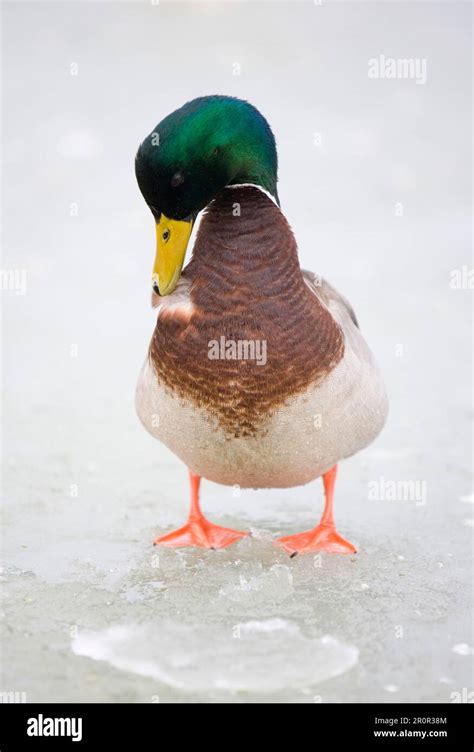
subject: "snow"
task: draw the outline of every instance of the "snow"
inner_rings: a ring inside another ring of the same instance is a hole
[[[471,567],[473,526],[464,522],[472,500],[470,315],[473,291],[450,287],[450,274],[470,263],[469,7],[434,4],[286,4],[176,4],[40,3],[5,4],[4,163],[4,269],[27,269],[25,295],[3,289],[4,496],[1,576],[4,659],[0,690],[26,692],[28,701],[149,702],[357,702],[450,701],[452,692],[472,685]],[[183,523],[188,500],[186,469],[144,431],[134,413],[134,387],[157,315],[149,307],[154,225],[135,184],[132,161],[139,142],[163,115],[194,96],[216,91],[249,98],[269,118],[277,137],[280,157],[280,198],[299,243],[302,266],[322,274],[349,298],[386,378],[391,410],[385,431],[368,450],[340,464],[334,509],[340,532],[359,546],[355,556],[305,555],[291,559],[272,544],[276,536],[304,531],[316,523],[323,504],[321,482],[286,490],[238,491],[203,481],[202,505],[213,522],[251,531],[253,535],[222,551],[158,550],[151,545],[155,536]],[[427,83],[368,79],[367,58],[399,50],[400,56],[427,55]],[[425,502],[369,498],[369,485],[380,481],[426,483]],[[232,75],[234,61],[241,62],[242,76]],[[403,203],[403,216],[395,215],[395,203]]]

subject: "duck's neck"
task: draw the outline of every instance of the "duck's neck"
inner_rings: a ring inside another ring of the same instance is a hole
[[[192,281],[192,299],[197,306],[205,307],[212,301],[213,308],[221,302],[223,308],[229,308],[237,297],[244,297],[247,307],[260,298],[294,296],[304,292],[306,287],[299,264],[296,243],[287,221],[274,200],[256,186],[244,185],[225,188],[210,205],[202,218],[194,246],[193,257],[184,274]]]
[[[170,309],[170,313],[159,318],[150,347],[150,357],[159,380],[180,397],[206,409],[217,418],[222,428],[232,436],[251,436],[257,433],[269,414],[291,396],[300,393],[327,376],[343,356],[344,346],[341,330],[328,310],[306,284],[299,266],[295,241],[290,228],[279,208],[258,188],[238,187],[225,189],[212,203],[201,221],[194,248],[193,258],[182,274],[190,289],[190,300],[185,308]],[[265,348],[265,361],[222,353],[222,339],[225,346],[253,345]],[[221,342],[217,359],[209,357],[210,348]]]

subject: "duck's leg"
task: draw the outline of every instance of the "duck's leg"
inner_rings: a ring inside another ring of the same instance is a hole
[[[323,479],[325,494],[325,507],[319,525],[309,531],[277,539],[277,543],[293,556],[300,553],[323,551],[334,553],[351,554],[357,551],[354,545],[337,533],[334,521],[333,508],[333,498],[337,469],[335,464],[330,470],[323,475]]]
[[[188,519],[183,527],[155,539],[154,545],[161,545],[174,548],[181,547],[196,547],[212,549],[223,548],[248,535],[248,533],[222,527],[216,525],[207,520],[200,509],[199,492],[201,477],[189,471],[191,494],[191,501]]]

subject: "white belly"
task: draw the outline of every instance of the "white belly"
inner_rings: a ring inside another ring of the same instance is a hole
[[[145,428],[179,457],[193,472],[220,484],[254,488],[289,487],[305,484],[319,476],[340,460],[353,454],[366,446],[377,436],[384,424],[387,412],[387,399],[378,369],[359,331],[354,327],[346,341],[344,357],[324,381],[282,404],[274,416],[263,422],[256,436],[235,438],[227,434],[205,410],[181,399],[159,383],[151,365],[146,361],[140,374],[136,394],[137,413]]]

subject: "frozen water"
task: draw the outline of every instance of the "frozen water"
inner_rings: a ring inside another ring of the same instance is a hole
[[[462,643],[455,645],[453,648],[453,652],[457,653],[459,655],[465,656],[474,655],[474,648],[470,647],[467,643]]]
[[[356,648],[341,643],[333,637],[324,636],[320,639],[311,639],[303,635],[295,623],[278,618],[262,621],[250,621],[233,625],[231,631],[228,625],[201,627],[173,622],[154,622],[137,626],[116,626],[97,632],[82,632],[73,640],[72,649],[75,654],[106,662],[121,670],[150,678],[165,685],[190,692],[205,693],[214,691],[272,693],[284,690],[299,690],[313,686],[322,681],[339,675],[353,667],[357,661],[358,652]],[[287,651],[289,643],[292,650],[290,661]]]
[[[259,702],[270,696],[274,702],[450,701],[451,693],[472,686],[471,570],[473,529],[465,523],[472,499],[470,312],[473,291],[450,288],[450,272],[471,264],[470,8],[464,4],[400,3],[228,3],[37,3],[4,3],[3,170],[4,268],[27,270],[26,295],[3,289],[4,503],[2,546],[2,691],[26,691],[28,701]],[[193,97],[215,91],[248,98],[271,120],[280,151],[280,199],[298,240],[302,265],[324,275],[352,301],[363,331],[382,368],[390,396],[390,420],[377,442],[339,467],[335,506],[340,532],[360,547],[357,556],[287,556],[272,544],[276,536],[303,531],[315,524],[322,507],[321,483],[279,491],[240,491],[203,482],[203,507],[214,522],[252,531],[252,537],[222,551],[154,550],[153,537],[184,522],[188,496],[186,472],[177,459],[145,433],[134,414],[133,391],[156,318],[149,308],[149,283],[154,250],[154,225],[136,186],[132,168],[137,145],[163,115]],[[427,86],[407,80],[370,80],[366,62],[374,53],[398,49],[409,34],[428,58]],[[369,499],[368,483],[381,479],[426,481],[426,503]],[[242,75],[232,75],[233,61],[241,62]],[[77,62],[78,76],[70,75],[70,63]]]
[[[405,552],[403,561],[361,533],[361,553],[350,557],[314,556],[289,558],[273,547],[269,539],[245,539],[224,551],[157,551],[149,544],[153,534],[146,525],[139,537],[129,521],[124,520],[103,536],[93,557],[87,552],[95,522],[69,541],[75,556],[70,560],[63,549],[55,548],[54,566],[34,575],[35,563],[41,561],[40,548],[54,549],[43,534],[40,545],[27,536],[25,546],[9,556],[18,566],[4,568],[5,598],[2,606],[9,649],[4,684],[27,692],[29,699],[132,700],[141,702],[186,700],[259,701],[270,694],[277,701],[336,701],[389,698],[397,686],[397,698],[415,700],[421,693],[448,702],[451,689],[469,685],[470,667],[467,643],[452,643],[451,635],[467,636],[469,619],[450,583],[461,573],[447,556],[441,571],[433,558],[412,558],[409,545],[396,535]],[[122,533],[131,541],[129,549],[109,544]],[[419,576],[419,570],[430,573],[429,588]],[[437,640],[427,645],[426,634],[436,634]],[[453,677],[449,686],[440,681],[443,676]]]
[[[250,575],[246,576],[245,571],[239,573],[238,582],[232,581],[222,587],[218,594],[237,602],[244,600],[248,602],[253,601],[257,604],[262,597],[271,597],[276,604],[286,599],[293,591],[293,577],[290,568],[287,566],[277,564],[272,566],[265,572],[262,567],[262,573],[255,576]],[[251,571],[255,569],[253,567],[249,567]]]

